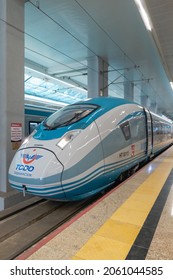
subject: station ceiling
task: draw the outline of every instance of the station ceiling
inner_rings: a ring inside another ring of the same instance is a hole
[[[141,1],[145,9],[149,14],[151,22],[151,31],[147,30],[139,10],[140,1],[127,0],[37,0],[25,1],[25,92],[30,95],[39,96],[68,104],[87,98],[87,78],[88,70],[87,59],[93,56],[100,56],[108,65],[108,91],[110,96],[124,97],[124,83],[130,82],[134,82],[134,97],[136,102],[140,103],[141,95],[147,96],[149,106],[156,103],[159,111],[165,114],[173,119],[173,90],[170,84],[173,79],[173,0],[149,0]]]

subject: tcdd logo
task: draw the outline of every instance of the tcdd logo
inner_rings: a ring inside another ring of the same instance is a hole
[[[17,164],[16,169],[16,170],[23,171],[27,171],[32,172],[34,170],[34,166],[25,165],[19,164]]]
[[[37,155],[37,153],[36,153],[32,155],[26,154],[21,154],[22,160],[23,158],[23,163],[25,164],[29,164],[35,161],[36,160],[40,159],[40,158],[44,156],[40,155]],[[32,151],[34,152],[37,150],[35,149]]]
[[[21,171],[25,171],[32,172],[34,170],[34,166],[30,165],[28,165],[32,163],[36,160],[40,159],[40,158],[44,156],[40,155],[37,155],[37,153],[35,153],[31,155],[27,154],[21,154],[21,159],[22,157],[23,164],[17,164],[16,169],[17,170]],[[33,152],[36,152],[36,149],[34,149]]]

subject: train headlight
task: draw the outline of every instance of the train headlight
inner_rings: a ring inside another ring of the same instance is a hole
[[[70,131],[65,134],[60,140],[57,144],[57,146],[58,146],[63,150],[67,145],[68,144],[75,138],[80,134],[81,130],[72,130],[74,131]]]

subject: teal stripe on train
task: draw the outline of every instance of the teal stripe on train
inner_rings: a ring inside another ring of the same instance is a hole
[[[98,177],[103,174],[104,170],[104,166],[101,167],[96,170],[95,170],[83,178],[72,182],[68,184],[63,185],[63,188],[66,192],[70,192],[76,190],[74,189],[78,190],[80,186],[80,190],[81,192],[81,187],[86,188],[92,188],[93,182],[95,188],[95,182],[97,182],[99,188],[102,184],[103,186],[103,181]],[[132,158],[127,161],[128,160],[121,161],[121,163],[116,163],[107,165],[105,170],[105,174],[104,179],[105,177],[105,183],[110,175],[110,171],[116,173],[114,174],[115,180],[122,171],[122,166],[125,166],[125,163],[129,165],[129,167],[133,166],[134,164],[138,162],[139,158],[143,155],[139,155],[132,159]],[[63,190],[62,191],[60,185],[57,185],[52,187],[44,187],[38,186],[38,188],[34,187],[27,187],[30,192],[31,190],[34,194],[39,195],[52,195],[56,192],[57,193],[63,193]],[[22,186],[19,186],[15,184],[11,183],[12,186],[22,191],[23,190]]]

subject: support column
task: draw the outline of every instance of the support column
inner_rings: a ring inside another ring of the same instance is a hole
[[[125,75],[124,88],[124,99],[126,99],[130,101],[134,101],[134,90],[133,75],[133,71],[131,70],[125,70],[124,77]],[[127,81],[126,79],[127,77]]]
[[[163,114],[163,110],[161,108],[157,107],[157,113],[158,115],[162,115]]]
[[[141,95],[141,105],[146,108],[148,108],[148,96],[146,95]]]
[[[150,105],[150,110],[155,113],[157,112],[157,103],[156,102],[152,102]]]
[[[102,58],[95,56],[88,58],[88,97],[91,98],[101,96],[108,96],[108,66]]]
[[[126,99],[130,101],[134,101],[134,84],[131,82],[125,82],[124,85],[124,99]]]
[[[24,1],[18,0],[0,0],[0,72],[0,118],[1,122],[0,145],[0,210],[10,206],[23,197],[9,187],[8,180],[8,171],[10,163],[18,147],[19,142],[12,142],[13,138],[11,133],[13,129],[12,124],[19,128],[19,135],[23,136],[20,130],[21,125],[24,132],[24,32],[23,34],[24,26]]]

